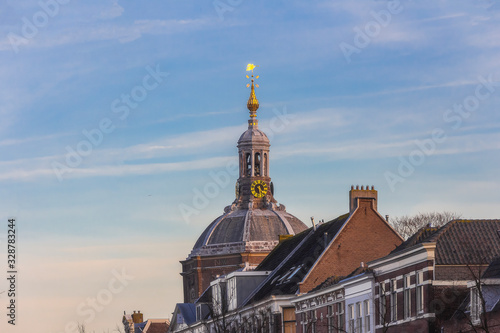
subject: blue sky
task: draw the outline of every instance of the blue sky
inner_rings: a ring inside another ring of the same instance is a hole
[[[140,310],[149,318],[169,317],[176,302],[182,302],[180,264],[203,229],[233,201],[236,176],[226,165],[236,162],[236,143],[248,119],[245,64],[254,62],[260,86],[257,90],[260,125],[271,139],[271,171],[277,200],[287,206],[287,210],[309,224],[309,216],[327,220],[347,212],[350,185],[374,185],[379,191],[379,213],[395,216],[447,209],[468,218],[499,218],[500,101],[500,5],[495,1],[274,1],[156,1],[138,2],[111,0],[78,2],[66,0],[8,1],[0,3],[0,215],[0,248],[5,248],[8,217],[16,217],[18,232],[18,322],[15,328],[0,320],[0,330],[10,332],[69,332],[73,321],[99,332],[115,329],[124,311]],[[195,203],[197,194],[216,184],[215,191],[203,202]],[[124,271],[129,278],[119,289],[114,283]],[[1,309],[7,302],[5,293],[0,295]],[[0,260],[0,269],[6,271],[6,260]],[[70,150],[79,155],[68,160]],[[194,209],[183,215],[183,206]],[[214,173],[224,181],[214,182]],[[0,292],[8,286],[3,280]],[[94,297],[98,306],[90,306]]]

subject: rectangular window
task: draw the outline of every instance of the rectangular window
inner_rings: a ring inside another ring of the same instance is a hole
[[[344,326],[345,328],[344,321],[345,321],[344,308],[343,303],[339,303],[337,304],[338,322],[337,327],[339,332],[344,332]]]
[[[370,321],[370,302],[369,300],[365,300],[363,304],[364,304],[364,332],[370,332],[370,326],[371,328]]]
[[[216,314],[220,314],[222,310],[222,305],[221,307],[222,301],[221,288],[220,284],[221,283],[217,284],[212,287],[214,292],[213,301],[213,305],[214,313]]]
[[[357,302],[356,305],[356,325],[355,330],[357,333],[361,333],[362,331],[362,306],[361,302]]]
[[[316,310],[312,310],[311,309],[310,314],[311,321],[309,327],[310,325],[310,330],[307,332],[316,333],[316,321],[317,319],[316,314]]]
[[[333,333],[334,331],[334,316],[333,305],[329,305],[327,308],[328,314],[328,333]]]
[[[410,275],[405,275],[404,278],[404,318],[406,319],[411,317],[411,291],[410,286],[411,284],[410,279]]]
[[[379,323],[384,326],[387,322],[386,313],[386,304],[385,287],[385,283],[380,283],[379,286]]]
[[[423,275],[423,271],[421,271],[416,273],[416,302],[417,314],[423,313],[424,311],[424,288],[423,281],[424,283]]]
[[[392,278],[391,283],[391,287],[390,285],[391,291],[390,298],[391,316],[390,318],[392,323],[393,322],[397,321],[397,280]]]
[[[237,299],[236,290],[237,292],[236,283],[236,278],[232,278],[228,281],[227,286],[228,290],[226,291],[229,305],[227,310],[233,310],[237,308]]]
[[[471,288],[471,296],[470,294],[471,301],[470,306],[471,320],[473,324],[475,324],[479,323],[481,318],[482,308],[481,300],[478,289],[476,288]]]
[[[352,304],[351,303],[348,307],[349,325],[349,331],[350,333],[354,333],[355,331],[355,314],[354,305]]]
[[[289,308],[283,308],[283,323],[284,333],[294,333],[296,332],[296,328],[295,324],[296,320],[295,315],[295,310],[294,306]]]

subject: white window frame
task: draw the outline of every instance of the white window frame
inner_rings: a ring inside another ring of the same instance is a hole
[[[424,300],[425,302],[424,287],[424,273],[423,271],[419,271],[417,272],[416,273],[416,306],[417,314],[421,314],[424,313],[424,309],[425,305]]]
[[[404,275],[403,291],[404,295],[403,294],[404,302],[404,318],[407,319],[411,317],[411,278],[410,274],[406,274],[408,275]]]
[[[480,323],[481,321],[481,315],[483,311],[482,306],[481,298],[477,287],[473,287],[475,288],[471,288],[470,295],[471,302],[470,303],[470,309],[471,323],[475,325]]]
[[[390,280],[390,305],[391,309],[390,322],[394,322],[397,321],[397,279],[395,278]]]
[[[371,314],[370,307],[370,301],[369,299],[363,301],[364,320],[364,332],[368,333],[368,331],[369,333],[371,328],[370,317],[370,312]]]
[[[386,316],[386,310],[387,312],[386,305],[385,286],[385,282],[383,282],[379,284],[379,321],[380,325],[384,325],[385,324]]]
[[[356,305],[356,318],[355,323],[356,321],[355,328],[355,332],[360,333],[362,333],[363,319],[363,314],[362,310],[363,310],[362,306],[362,302],[357,302]]]
[[[327,313],[328,313],[327,317],[328,317],[327,321],[328,329],[328,333],[333,333],[334,331],[334,306],[337,304],[331,304],[327,306]]]
[[[344,332],[345,326],[345,320],[344,305],[341,301],[337,306],[337,315],[338,320],[337,329],[340,331]]]
[[[349,325],[349,331],[350,333],[354,333],[355,332],[354,327],[355,329],[355,313],[354,304],[349,304],[348,307]]]

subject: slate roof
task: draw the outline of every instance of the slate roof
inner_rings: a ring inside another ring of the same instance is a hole
[[[152,320],[148,320],[149,325],[144,333],[167,333],[169,326],[170,325],[166,322],[153,322]]]
[[[196,311],[195,304],[191,303],[177,303],[176,305],[179,310],[179,311],[184,319],[184,321],[188,326],[196,321]]]
[[[491,279],[496,279],[500,278],[500,258],[495,258],[490,264],[484,273],[482,277],[484,279],[490,278]]]
[[[417,244],[419,244],[423,242],[432,235],[440,229],[436,227],[429,227],[427,226],[420,229],[416,232],[404,242],[394,249],[391,253],[395,253],[407,248],[411,247]]]
[[[220,216],[209,225],[200,236],[192,249],[198,249],[205,245],[211,245],[243,242],[252,241],[278,241],[279,235],[297,234],[307,228],[298,218],[284,211],[275,211],[268,209],[238,209]]]
[[[312,266],[325,249],[325,239],[328,245],[337,234],[348,219],[349,214],[345,214],[331,221],[324,223],[318,225],[315,231],[311,228],[291,238],[285,240],[272,251],[256,269],[258,271],[266,271],[273,270],[263,282],[249,298],[243,302],[243,305],[260,300],[272,295],[295,294],[298,290],[298,282],[301,282]]]
[[[134,323],[134,332],[142,333],[143,332],[145,325],[146,327],[147,322],[143,322],[139,323]]]
[[[437,265],[485,264],[490,263],[494,259],[500,256],[500,220],[469,220],[461,219],[451,221],[439,229],[431,228],[423,228],[394,250],[391,254],[404,250],[418,244],[436,242],[436,257],[435,261]]]
[[[196,301],[195,303],[210,303],[212,300],[212,289],[210,285],[209,287],[205,289],[205,290],[202,294]]]

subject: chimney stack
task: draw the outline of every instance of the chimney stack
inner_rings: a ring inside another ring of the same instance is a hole
[[[374,199],[373,200],[373,207],[376,211],[377,209],[377,203],[378,195],[376,190],[375,190],[373,185],[372,184],[371,189],[367,184],[366,189],[362,185],[360,190],[358,184],[355,189],[353,185],[352,185],[349,193],[350,213],[352,213],[358,206],[358,198]]]
[[[144,321],[143,318],[143,314],[139,311],[138,310],[136,314],[136,311],[134,311],[132,315],[133,322],[137,324],[140,323],[142,323]]]

